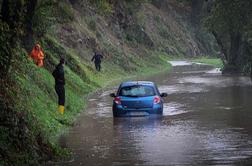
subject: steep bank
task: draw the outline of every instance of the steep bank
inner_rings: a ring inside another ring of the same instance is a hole
[[[23,26],[13,25],[8,21],[15,21],[21,24],[25,22],[25,18],[10,20],[1,19],[1,43],[1,64],[8,61],[7,73],[1,81],[1,117],[0,130],[1,134],[0,145],[1,162],[6,161],[12,164],[36,163],[51,158],[56,154],[62,153],[51,139],[57,135],[65,128],[71,125],[75,117],[82,109],[84,105],[82,97],[100,87],[107,85],[112,80],[128,76],[163,70],[167,65],[165,60],[167,56],[191,56],[213,54],[211,41],[208,46],[198,40],[190,23],[186,21],[190,15],[190,6],[186,3],[181,3],[174,0],[170,1],[163,1],[143,2],[131,0],[127,1],[83,1],[73,0],[55,1],[48,0],[36,2],[31,27],[27,28],[27,34],[23,37]],[[64,56],[67,62],[65,69],[66,73],[66,113],[64,117],[59,117],[57,111],[56,95],[53,87],[54,83],[51,73],[60,56]],[[44,68],[37,68],[27,56],[33,45],[37,41],[41,44],[46,55]],[[94,51],[100,51],[105,57],[101,73],[96,72],[91,60]],[[5,27],[18,29],[15,45],[7,42],[14,31],[9,31]],[[21,5],[14,2],[10,5]],[[25,25],[31,25],[28,20]],[[7,61],[2,58],[6,56]],[[12,55],[14,58],[5,55]]]

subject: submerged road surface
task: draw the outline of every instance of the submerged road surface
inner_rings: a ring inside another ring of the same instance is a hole
[[[219,71],[208,66],[177,61],[170,62],[174,65],[172,72],[144,79],[145,80],[155,81],[158,85],[161,92],[165,92],[169,94],[165,101],[164,115],[161,117],[154,117],[150,116],[140,117],[113,118],[111,109],[112,99],[109,94],[116,91],[117,87],[98,93],[90,98],[87,110],[80,117],[76,126],[71,129],[69,134],[64,136],[60,139],[61,145],[70,148],[73,152],[73,160],[56,164],[58,165],[79,165],[94,166],[147,165],[222,165],[252,165],[252,86],[250,78],[238,76],[222,76]]]

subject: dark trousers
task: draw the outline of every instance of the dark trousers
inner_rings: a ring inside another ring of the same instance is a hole
[[[101,63],[95,63],[96,70],[99,71],[101,70]]]
[[[60,105],[64,106],[65,102],[65,90],[64,85],[55,85],[55,90],[58,96],[58,105]]]

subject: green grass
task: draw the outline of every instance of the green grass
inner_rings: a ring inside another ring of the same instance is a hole
[[[222,59],[216,58],[205,57],[201,57],[199,58],[193,59],[190,61],[201,63],[208,64],[213,66],[217,68],[223,68],[223,64],[221,60]]]
[[[193,58],[189,58],[184,56],[163,56],[165,55],[161,56],[161,57],[164,61],[181,60],[185,60],[193,62],[207,64],[213,66],[217,68],[223,68],[223,63],[221,59],[220,58],[210,57],[202,56]]]

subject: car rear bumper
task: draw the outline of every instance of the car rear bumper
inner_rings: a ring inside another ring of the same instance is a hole
[[[120,105],[114,105],[113,108],[113,112],[114,116],[124,116],[122,115],[131,116],[144,115],[157,114],[162,114],[163,112],[163,107],[160,105],[156,105],[152,107],[154,108],[142,108],[138,109],[128,108],[124,108]]]

